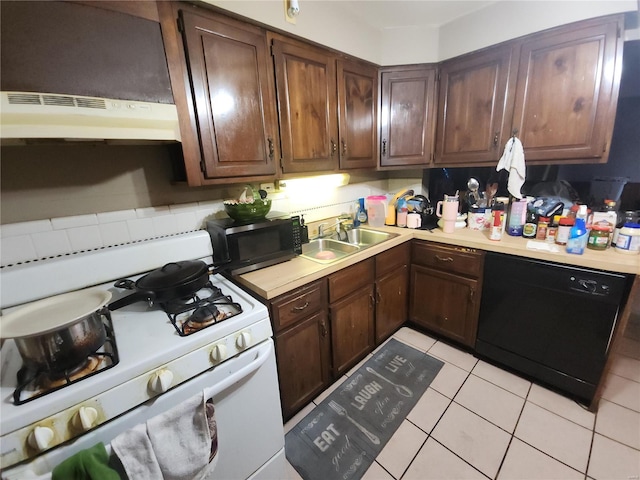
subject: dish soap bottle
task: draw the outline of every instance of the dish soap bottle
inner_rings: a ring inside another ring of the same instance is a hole
[[[580,255],[583,254],[587,244],[588,238],[588,231],[586,227],[585,220],[582,218],[576,218],[574,226],[570,229],[569,238],[567,242],[566,249],[567,253]]]

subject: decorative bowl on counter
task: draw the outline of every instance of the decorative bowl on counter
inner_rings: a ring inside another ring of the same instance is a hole
[[[258,199],[251,203],[239,203],[233,204],[228,201],[224,201],[224,208],[226,213],[233,219],[239,222],[244,222],[260,220],[266,217],[271,208],[271,199]]]

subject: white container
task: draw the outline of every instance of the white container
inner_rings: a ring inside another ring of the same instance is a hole
[[[617,239],[615,248],[616,252],[630,254],[636,254],[640,253],[640,224],[634,223],[626,223],[620,230]]]

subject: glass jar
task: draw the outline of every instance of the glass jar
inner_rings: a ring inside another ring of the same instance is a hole
[[[547,229],[549,224],[549,218],[547,217],[541,217],[538,219],[536,237],[534,237],[538,240],[546,240],[547,233]]]
[[[606,250],[609,244],[610,226],[607,224],[592,224],[588,239],[587,248],[594,250]]]
[[[556,234],[556,238],[555,240],[556,244],[562,245],[566,245],[567,241],[568,241],[571,228],[574,224],[574,219],[567,217],[561,217],[559,220],[558,229]]]

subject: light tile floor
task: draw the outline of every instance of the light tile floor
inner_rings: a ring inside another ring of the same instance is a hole
[[[531,479],[640,480],[640,339],[625,338],[608,377],[598,412],[594,414],[573,401],[478,359],[471,355],[409,328],[402,328],[393,337],[446,362],[425,393],[365,474],[363,480],[492,479]],[[371,357],[367,357],[300,412],[285,425],[286,432],[308,413],[348,376]],[[292,466],[288,465],[289,480],[297,480],[301,478]]]

